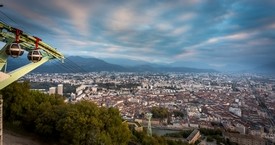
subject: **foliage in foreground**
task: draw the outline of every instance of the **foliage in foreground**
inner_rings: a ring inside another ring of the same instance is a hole
[[[118,110],[113,108],[98,107],[93,103],[84,101],[74,104],[66,104],[61,96],[43,94],[36,91],[29,91],[29,84],[25,82],[23,83],[14,83],[1,91],[3,98],[3,107],[4,123],[8,123],[13,126],[38,134],[46,140],[50,140],[53,142],[59,142],[59,144],[70,145],[89,145],[106,144],[119,145],[128,144],[131,136],[130,130],[128,128],[127,124],[123,123]]]

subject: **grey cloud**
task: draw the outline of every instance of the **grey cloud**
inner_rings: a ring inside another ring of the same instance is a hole
[[[66,51],[75,51],[76,48],[81,50],[99,52],[94,54],[99,54],[110,57],[132,55],[136,58],[140,57],[146,59],[164,61],[183,61],[181,60],[175,60],[175,56],[186,53],[192,54],[192,59],[210,64],[217,62],[231,64],[239,64],[240,66],[262,64],[274,60],[275,49],[274,49],[275,35],[274,28],[268,27],[272,24],[275,24],[275,2],[271,0],[205,0],[199,2],[180,0],[170,1],[166,0],[144,1],[131,1],[121,0],[117,1],[103,0],[80,0],[76,2],[69,0],[57,1],[53,0],[45,1],[32,1],[30,0],[20,1],[11,0],[7,2],[8,8],[4,11],[32,33],[39,35],[48,39],[55,38],[56,43],[65,43]],[[249,37],[240,39],[218,39],[218,42],[207,43],[210,39],[215,39],[242,33],[249,35]],[[73,46],[66,44],[66,40],[57,40],[60,39],[74,39],[78,41],[84,41],[83,45]],[[66,9],[66,6],[72,6],[76,3],[76,14]],[[116,52],[110,52],[111,47],[115,47]],[[31,16],[26,10],[37,14]],[[58,4],[64,4],[65,8],[61,8]],[[190,18],[182,17],[190,13]],[[119,55],[118,52],[124,52],[126,55]],[[121,9],[125,9],[124,13],[119,13]],[[91,41],[98,43],[89,43]]]

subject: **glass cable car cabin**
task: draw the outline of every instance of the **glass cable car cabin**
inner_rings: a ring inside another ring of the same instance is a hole
[[[43,57],[40,51],[38,50],[31,50],[28,54],[28,56],[27,56],[29,60],[33,62],[34,63],[39,62],[42,58]]]
[[[9,44],[6,49],[7,50],[5,50],[7,55],[9,55],[14,58],[16,58],[23,55],[24,51],[23,48],[22,50],[20,45],[21,44],[19,44],[15,42],[10,44]]]

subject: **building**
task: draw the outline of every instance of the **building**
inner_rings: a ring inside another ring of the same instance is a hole
[[[240,117],[242,117],[242,112],[240,108],[229,107],[229,112],[230,112]]]
[[[228,139],[232,142],[238,143],[240,145],[264,145],[266,144],[266,140],[255,136],[249,135],[240,134],[236,133],[230,133],[226,132],[222,135],[224,135],[225,139]]]
[[[198,129],[196,129],[187,137],[186,141],[187,140],[189,144],[193,144],[201,137],[200,132]]]
[[[56,87],[51,87],[50,86],[49,91],[50,96],[52,94],[56,94]]]
[[[63,84],[59,84],[57,88],[57,94],[62,95],[63,95]]]

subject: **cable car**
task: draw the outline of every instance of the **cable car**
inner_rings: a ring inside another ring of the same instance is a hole
[[[23,55],[24,51],[25,50],[21,49],[21,47],[19,43],[14,42],[14,43],[9,44],[6,49],[6,51],[5,51],[7,55],[9,55],[14,58],[16,58]]]
[[[29,52],[27,58],[28,56],[28,59],[34,63],[39,62],[43,57],[40,51],[36,49],[37,50],[33,50]]]

